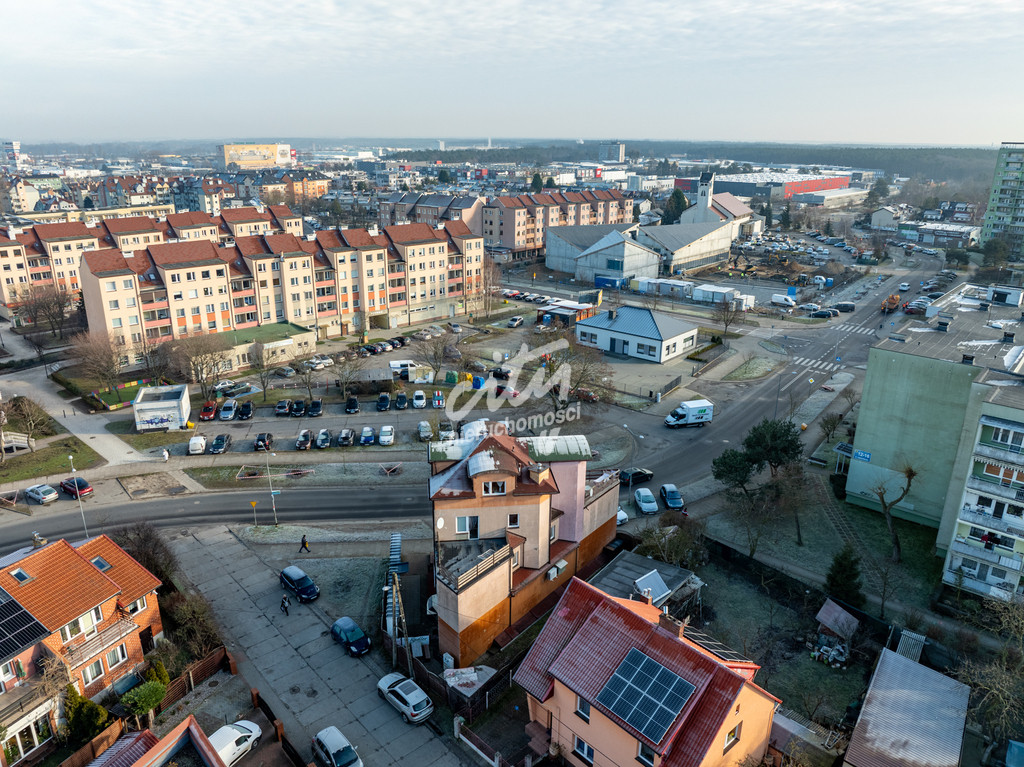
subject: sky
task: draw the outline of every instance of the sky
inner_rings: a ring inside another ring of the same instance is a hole
[[[1024,138],[1024,1],[980,0],[971,3],[928,0],[618,0],[456,0],[232,1],[73,0],[33,3],[5,0],[0,10],[5,36],[0,56],[0,138],[35,142],[179,139],[242,140],[253,137],[536,137],[970,145],[986,146]]]

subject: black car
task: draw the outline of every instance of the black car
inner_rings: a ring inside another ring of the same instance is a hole
[[[352,414],[360,412],[359,402],[356,396],[350,396],[347,400],[345,409],[345,413]]]
[[[308,412],[308,417],[317,417],[323,415],[323,403],[322,399],[312,399],[309,405]]]
[[[635,485],[653,479],[653,472],[644,468],[632,467],[620,470],[619,475],[621,484],[625,484],[629,486]]]
[[[245,400],[239,408],[237,418],[240,420],[248,420],[252,418],[254,413],[254,403],[250,400]]]
[[[311,431],[307,429],[303,429],[299,434],[296,440],[295,446],[296,450],[306,450],[310,449],[312,438]]]
[[[254,441],[254,449],[257,451],[267,451],[272,449],[273,441],[273,437],[271,433],[259,433]]]
[[[361,347],[371,355],[376,355],[381,353],[382,349],[377,347],[376,345],[372,345],[368,344],[363,347]]]
[[[338,446],[352,446],[355,441],[355,433],[353,429],[344,428],[339,431],[337,442]]]
[[[287,416],[291,413],[292,401],[289,399],[283,399],[278,402],[275,407],[275,416]]]
[[[402,410],[407,409],[408,405],[408,395],[404,392],[399,392],[396,396],[394,402],[395,409]]]
[[[499,368],[494,368],[489,371],[492,377],[498,380],[510,380],[511,371],[505,368]]]
[[[300,399],[292,402],[290,414],[293,417],[303,417],[306,413],[306,401]]]
[[[831,319],[833,315],[830,311],[826,310],[819,310],[807,315],[811,318],[820,319]]]
[[[383,412],[390,409],[391,401],[390,394],[386,392],[381,392],[379,395],[376,407],[379,412]]]
[[[319,597],[320,591],[311,578],[307,575],[298,566],[288,566],[281,571],[279,578],[281,587],[293,592],[300,603],[313,601]]]
[[[332,434],[330,430],[325,428],[326,429],[320,429],[315,439],[314,444],[317,449],[323,449],[331,447],[332,438]]]
[[[350,617],[344,616],[336,621],[331,628],[331,634],[335,641],[342,645],[352,658],[366,654],[371,648],[371,641]]]
[[[214,454],[221,454],[227,451],[231,444],[232,439],[230,435],[226,434],[219,434],[214,439],[210,445],[209,449],[209,453]]]
[[[408,339],[401,337],[394,337],[396,338],[389,339],[389,343],[395,348],[400,348],[406,346],[408,342]]]

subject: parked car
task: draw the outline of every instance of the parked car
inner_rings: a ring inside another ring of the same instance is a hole
[[[320,417],[323,413],[323,399],[314,399],[310,401],[308,412],[308,417]]]
[[[227,767],[233,767],[243,756],[256,749],[261,739],[262,732],[259,726],[253,722],[246,720],[241,720],[232,724],[226,725],[215,731],[209,738],[210,743]]]
[[[353,620],[346,615],[334,622],[331,628],[331,634],[335,641],[342,645],[352,658],[366,654],[371,648],[371,641]]]
[[[394,348],[398,348],[407,346],[409,342],[408,338],[403,337],[399,336],[388,340]]]
[[[433,394],[432,404],[435,409],[440,409],[445,407],[445,400],[443,392],[439,390],[435,390]]]
[[[315,358],[311,358],[300,363],[300,366],[306,370],[315,371],[324,370],[324,364]]]
[[[390,409],[391,401],[390,394],[386,392],[381,392],[378,397],[376,408],[378,412],[383,412]]]
[[[270,433],[259,433],[254,441],[254,450],[259,451],[268,451],[272,449],[273,441],[273,435]]]
[[[620,478],[620,483],[630,486],[644,482],[649,481],[653,478],[653,472],[644,468],[632,467],[620,470],[619,474]]]
[[[430,441],[433,436],[433,431],[431,425],[428,421],[420,421],[417,429],[419,441]]]
[[[629,518],[627,512],[620,506],[618,507],[616,518],[616,525],[620,526],[628,522]]]
[[[832,315],[830,311],[826,310],[819,310],[813,312],[809,314],[809,318],[820,319],[831,319]]]
[[[296,566],[288,566],[282,570],[279,577],[280,585],[284,588],[293,592],[299,602],[311,602],[319,597],[320,591],[311,578],[300,568]]]
[[[490,375],[497,380],[504,380],[506,381],[510,379],[512,371],[506,368],[498,367],[490,370]]]
[[[686,513],[685,504],[679,491],[675,484],[663,484],[660,489],[659,494],[666,508],[672,510],[680,510]]]
[[[232,440],[230,435],[222,433],[216,436],[210,444],[209,449],[209,454],[224,454],[230,447]]]
[[[328,429],[325,428],[318,431],[315,441],[315,447],[318,449],[330,448],[332,441],[332,432]]]
[[[329,367],[335,365],[335,360],[329,356],[325,354],[317,354],[312,357],[311,360],[319,363],[323,367]]]
[[[230,421],[235,419],[238,413],[238,405],[237,400],[232,398],[225,401],[221,407],[219,419],[222,421]]]
[[[519,316],[515,316],[510,318],[507,324],[507,327],[512,328],[517,328],[522,326],[524,322],[523,317]]]
[[[296,450],[306,450],[310,449],[312,438],[311,431],[308,429],[302,429],[300,432],[296,440],[295,445]]]
[[[210,421],[215,418],[217,411],[217,404],[213,401],[207,401],[203,406],[200,413],[199,418],[200,421]]]
[[[634,501],[637,509],[640,513],[647,514],[654,514],[660,511],[657,501],[651,491],[646,488],[638,488],[634,493]]]
[[[910,284],[906,282],[903,282],[899,284],[898,289],[903,292],[909,291],[910,289]]]
[[[336,726],[330,726],[319,731],[312,739],[312,754],[317,767],[364,767],[363,762],[356,752],[356,748],[341,732]]]
[[[338,446],[350,446],[354,444],[355,438],[355,433],[353,429],[348,428],[344,428],[339,431],[337,442]]]
[[[927,297],[934,300],[941,298],[946,294],[940,291],[936,291],[927,294]]]
[[[288,366],[283,366],[275,370],[275,375],[280,377],[287,378],[293,377],[296,375],[296,371],[292,367]]]
[[[446,419],[440,422],[438,430],[438,438],[443,441],[452,440],[456,439],[456,431],[453,424],[450,420]]]
[[[374,427],[370,426],[362,427],[359,443],[362,446],[374,444],[376,437]]]
[[[278,401],[275,407],[275,416],[288,416],[291,412],[292,402],[289,398]]]
[[[416,390],[413,395],[412,406],[415,409],[422,409],[426,407],[427,401],[425,392],[421,390]]]
[[[502,384],[497,384],[494,389],[495,395],[499,397],[514,398],[519,396],[519,392],[512,387]]]
[[[448,327],[451,333],[456,334],[460,334],[463,332],[460,324],[458,323],[449,322]]]
[[[35,502],[41,505],[45,505],[57,500],[59,498],[57,491],[47,484],[39,484],[28,487],[25,492],[26,498]]]
[[[352,414],[360,412],[359,402],[356,396],[351,396],[347,398],[345,412],[349,414]]]
[[[305,400],[299,399],[292,402],[290,413],[291,417],[303,417],[306,413],[306,404]]]
[[[461,360],[463,356],[461,351],[455,345],[449,345],[445,347],[443,356],[445,360],[457,362]]]
[[[75,498],[84,497],[94,494],[94,489],[88,481],[83,478],[78,476],[66,478],[59,485],[60,490]]]
[[[230,379],[225,379],[218,382],[214,385],[213,390],[215,392],[225,391],[233,388],[237,385],[235,381]]]
[[[798,306],[797,308],[803,311],[810,312],[815,312],[821,309],[820,305],[813,303],[806,303]]]
[[[250,420],[253,416],[255,407],[253,401],[249,400],[245,400],[239,407],[237,416],[238,420]]]
[[[394,430],[394,426],[390,425],[385,425],[381,427],[378,439],[378,443],[383,446],[388,446],[393,445],[395,432]]]
[[[394,402],[394,406],[396,410],[402,410],[407,409],[409,403],[407,394],[404,392],[397,392]]]
[[[399,673],[389,673],[378,682],[377,690],[380,697],[386,700],[401,713],[403,720],[408,723],[421,723],[429,717],[433,710],[433,704],[429,697],[415,682]]]

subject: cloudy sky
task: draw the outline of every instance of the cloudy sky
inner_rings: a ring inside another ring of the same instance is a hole
[[[617,0],[526,0],[246,1],[58,0],[52,3],[6,2],[0,16],[7,31],[0,54],[0,137],[32,142],[176,138],[235,139],[258,136],[505,137],[628,138],[985,145],[1024,138],[1024,106],[1020,76],[1024,62],[1024,1],[980,0],[959,3],[930,0]]]

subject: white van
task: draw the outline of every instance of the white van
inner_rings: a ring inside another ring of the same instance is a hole
[[[190,438],[188,445],[188,455],[200,455],[206,453],[207,443],[206,437],[201,435]]]
[[[771,298],[771,305],[780,306],[790,308],[794,308],[796,304],[795,300],[790,296],[783,294],[773,294]]]

